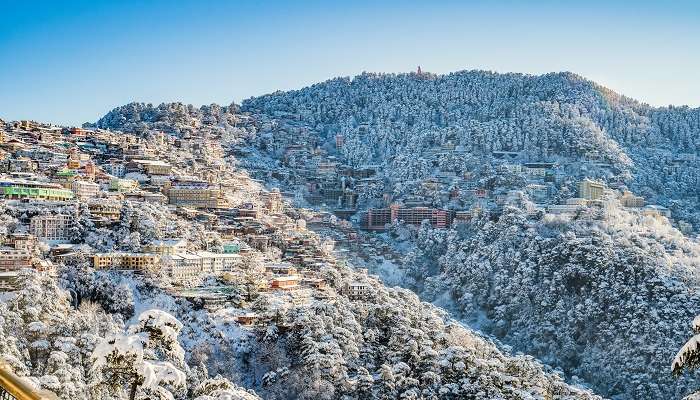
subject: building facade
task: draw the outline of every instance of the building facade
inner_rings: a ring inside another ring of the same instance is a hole
[[[604,183],[598,182],[589,179],[585,179],[579,183],[579,197],[583,198],[587,200],[599,200],[603,195],[607,187]]]
[[[15,180],[0,181],[0,198],[9,199],[15,199],[19,200],[24,199],[46,200],[53,201],[60,201],[73,199],[74,196],[72,191],[68,190],[57,184],[40,182]]]
[[[69,240],[69,233],[74,221],[73,216],[64,214],[52,214],[50,215],[39,215],[35,216],[30,219],[30,233],[39,239],[50,241],[62,241]]]
[[[93,182],[78,180],[71,182],[71,190],[76,198],[80,200],[86,200],[92,198],[96,196],[100,190],[100,186]]]
[[[31,264],[32,257],[30,251],[23,249],[16,249],[0,248],[0,272],[10,272],[17,271],[24,268],[30,268],[32,263]]]
[[[132,253],[114,252],[112,253],[98,253],[93,256],[93,267],[96,269],[108,269],[131,270],[143,271],[154,268],[159,263],[159,255],[148,253]]]

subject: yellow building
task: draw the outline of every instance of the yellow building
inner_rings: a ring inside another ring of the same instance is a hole
[[[599,200],[602,196],[606,188],[605,184],[601,182],[597,182],[589,179],[585,179],[579,183],[579,197],[588,200]]]
[[[74,148],[70,150],[67,161],[67,168],[72,169],[79,169],[81,165],[80,155],[75,148]]]
[[[151,253],[132,253],[115,252],[111,253],[98,253],[93,256],[93,267],[96,269],[110,269],[133,270],[137,270],[141,271],[153,268],[159,261],[159,256]]]
[[[218,187],[210,185],[205,182],[187,182],[187,183],[170,186],[166,184],[165,189],[169,203],[178,206],[198,208],[219,208],[225,205],[222,191]]]

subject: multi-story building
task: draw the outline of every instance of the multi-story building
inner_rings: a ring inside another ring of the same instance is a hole
[[[584,207],[588,206],[589,203],[587,199],[581,198],[568,198],[570,199],[566,199],[565,204],[568,205],[576,206],[580,207]]]
[[[163,263],[166,267],[172,279],[176,282],[181,283],[185,283],[197,278],[201,278],[213,274],[221,274],[232,271],[241,261],[241,256],[237,254],[223,254],[204,251],[188,252],[180,251],[167,255],[163,257]]]
[[[84,201],[91,198],[95,197],[100,190],[100,186],[93,182],[79,180],[75,180],[70,183],[71,190],[74,194],[77,199]]]
[[[558,204],[556,205],[548,205],[546,209],[548,213],[553,214],[574,214],[583,208],[583,206],[574,204],[566,204],[562,205]]]
[[[160,204],[165,204],[168,198],[161,193],[157,193],[140,190],[135,190],[124,193],[124,199],[132,201],[144,202]]]
[[[433,209],[426,207],[415,207],[411,208],[399,208],[395,209],[396,219],[402,221],[407,224],[416,225],[420,225],[424,220],[428,220],[434,227],[441,228],[447,227],[451,222],[450,216],[447,210]]]
[[[76,169],[80,168],[81,164],[80,154],[79,154],[75,148],[70,151],[66,164],[67,168],[72,169]]]
[[[361,223],[363,229],[370,230],[384,230],[386,224],[390,224],[392,221],[392,213],[391,209],[387,208],[382,208],[380,209],[370,209],[363,215]]]
[[[8,272],[17,271],[24,268],[30,268],[32,264],[32,258],[31,254],[28,250],[24,249],[0,248],[0,272]]]
[[[273,214],[278,213],[282,210],[282,199],[281,194],[278,188],[274,188],[269,192],[263,193],[263,200],[266,208],[269,212]]]
[[[339,163],[335,162],[329,161],[331,162],[322,162],[318,163],[317,169],[317,173],[320,175],[326,175],[335,174],[337,170],[338,164]]]
[[[381,209],[370,209],[362,216],[361,225],[364,230],[384,230],[386,225],[397,221],[401,221],[406,224],[415,225],[420,225],[422,221],[427,220],[436,228],[445,228],[451,225],[454,217],[454,212],[449,210],[435,209],[427,207],[403,207],[394,203],[389,208]]]
[[[85,137],[87,132],[87,131],[81,128],[77,127],[72,127],[70,130],[71,135],[75,136],[76,137]]]
[[[219,208],[224,206],[225,202],[223,198],[223,194],[220,188],[210,185],[206,182],[196,181],[179,181],[169,187],[166,185],[165,190],[170,204],[186,207],[201,208]]]
[[[4,244],[9,247],[20,250],[25,250],[32,251],[37,243],[36,237],[30,234],[26,233],[12,233],[7,236]]]
[[[121,214],[122,204],[120,201],[103,199],[98,200],[94,199],[88,202],[88,208],[92,216],[97,217],[105,218],[111,221],[119,221]]]
[[[337,134],[335,137],[335,141],[336,147],[337,148],[339,149],[343,147],[345,142],[345,136],[341,134]]]
[[[620,198],[620,202],[623,207],[638,208],[644,207],[645,201],[643,197],[634,195],[631,191],[624,191]]]
[[[64,241],[69,239],[69,232],[74,220],[73,216],[65,214],[51,214],[49,215],[38,215],[31,218],[29,229],[32,235],[42,240],[53,241]]]
[[[170,175],[172,171],[172,167],[169,163],[158,160],[145,160],[135,159],[131,161],[138,166],[143,172],[149,175]]]
[[[12,180],[0,180],[0,198],[11,199],[25,199],[48,200],[68,200],[74,197],[73,192],[62,187],[61,185],[50,183],[10,179]]]
[[[280,276],[273,278],[270,282],[270,289],[289,290],[293,290],[299,287],[299,282],[300,278],[296,275],[290,275],[286,276]]]
[[[350,299],[355,300],[365,299],[372,294],[372,288],[370,284],[363,282],[352,281],[344,286],[343,291]]]
[[[17,157],[8,159],[8,165],[7,170],[10,172],[24,172],[31,173],[37,171],[38,167],[38,163],[34,160],[28,157],[22,156]]]
[[[124,150],[123,148],[123,154],[124,158],[128,160],[139,159],[148,159],[152,158],[153,151],[144,144],[138,143],[133,144],[128,144]]]
[[[151,241],[145,248],[146,252],[154,253],[162,255],[170,255],[179,252],[184,251],[187,245],[187,240],[178,238],[172,238],[174,239],[155,240]]]
[[[93,256],[93,267],[96,269],[109,269],[132,270],[142,271],[152,269],[158,264],[159,256],[151,253],[135,253],[113,252],[111,253],[98,253]]]
[[[671,218],[671,213],[669,209],[665,207],[657,205],[647,205],[642,208],[642,215],[649,216],[657,218],[664,217]]]
[[[103,166],[104,170],[110,174],[120,178],[123,177],[126,171],[126,168],[123,162],[119,161],[111,161],[110,163],[106,164]]]
[[[138,182],[132,179],[128,179],[112,178],[109,184],[109,190],[123,192],[134,190],[138,187]]]
[[[298,272],[297,268],[292,265],[288,263],[279,263],[266,266],[266,272],[270,273],[274,275],[296,275]]]
[[[225,254],[236,254],[240,252],[241,250],[241,244],[238,242],[227,242],[223,244],[223,250]]]
[[[579,183],[579,197],[588,200],[599,200],[603,195],[607,187],[604,183],[595,181],[589,179],[585,179]]]
[[[537,184],[529,184],[526,186],[526,190],[529,196],[532,201],[539,204],[547,202],[549,195],[549,187],[545,185]]]

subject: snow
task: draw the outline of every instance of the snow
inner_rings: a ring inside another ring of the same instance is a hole
[[[144,352],[143,342],[147,340],[146,334],[139,334],[137,335],[117,335],[109,337],[104,340],[96,346],[92,353],[92,357],[95,367],[103,367],[108,365],[108,360],[111,355],[119,354],[135,357],[134,364],[138,365],[143,362]]]
[[[177,387],[185,387],[186,383],[186,374],[169,362],[153,361],[147,361],[143,363],[140,373],[144,380],[143,387],[155,388],[158,386],[165,384],[171,385]]]
[[[178,332],[183,328],[183,324],[170,314],[164,311],[156,309],[151,309],[141,313],[138,318],[138,319],[142,326],[162,329],[167,334],[168,338],[176,339]]]
[[[674,358],[670,369],[674,372],[681,369],[685,364],[687,360],[693,353],[697,353],[700,349],[700,333],[690,338],[682,347],[678,352]]]

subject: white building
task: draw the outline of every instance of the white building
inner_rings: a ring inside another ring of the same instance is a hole
[[[553,214],[561,215],[562,214],[574,214],[583,208],[583,206],[574,204],[566,204],[564,205],[549,205],[546,209],[548,213]]]
[[[643,207],[641,213],[646,216],[651,216],[657,218],[664,217],[671,218],[671,213],[669,209],[665,207],[657,205],[648,205]]]
[[[73,216],[62,214],[53,214],[51,215],[38,215],[31,218],[30,223],[30,233],[41,240],[54,241],[62,241],[69,240],[69,230],[73,223]]]
[[[77,180],[72,182],[71,183],[71,190],[74,194],[77,199],[82,200],[86,200],[95,197],[100,190],[100,186],[93,182]]]
[[[366,298],[372,294],[372,288],[370,284],[363,282],[354,281],[346,284],[345,288],[345,292],[350,299],[362,299]]]
[[[239,265],[242,259],[240,255],[227,253],[222,254],[205,251],[187,252],[181,251],[166,255],[163,259],[173,281],[180,283],[185,283],[191,280],[204,277],[208,275],[221,274],[232,271],[235,266]]]

